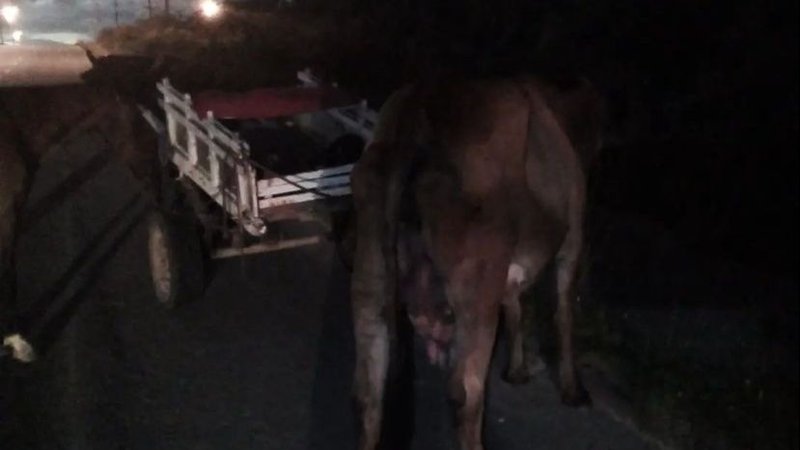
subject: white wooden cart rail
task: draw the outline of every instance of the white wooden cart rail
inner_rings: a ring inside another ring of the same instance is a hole
[[[157,132],[166,134],[170,145],[164,156],[176,166],[182,176],[187,177],[221,207],[252,236],[263,236],[267,231],[263,216],[264,211],[274,207],[307,202],[326,198],[350,195],[349,178],[353,165],[349,164],[285,176],[276,175],[267,168],[262,168],[249,159],[250,149],[247,143],[216,120],[210,112],[205,118],[199,117],[193,107],[190,95],[179,92],[165,79],[156,85],[161,95],[159,102],[165,113],[166,126],[150,111],[142,109],[143,115]],[[331,130],[338,134],[356,134],[367,142],[371,140],[377,117],[375,112],[367,108],[366,101],[357,104],[306,114],[305,128],[322,135],[331,135]],[[321,83],[308,70],[297,73],[303,86],[316,87]]]
[[[325,112],[336,120],[350,132],[361,136],[367,142],[371,141],[378,116],[376,112],[368,108],[366,100],[361,100],[358,104],[329,110]],[[312,87],[320,86],[321,82],[318,78],[314,77],[310,70],[306,69],[297,73],[297,76],[303,86]]]
[[[189,178],[212,199],[233,217],[240,222],[248,233],[256,236],[263,235],[267,228],[258,216],[258,197],[256,187],[255,170],[249,160],[249,146],[228,130],[210,114],[205,118],[201,119],[192,107],[191,97],[187,94],[183,94],[172,87],[168,80],[164,79],[157,87],[162,96],[159,102],[165,113],[167,125],[166,130],[170,145],[169,159],[178,169],[181,175]]]

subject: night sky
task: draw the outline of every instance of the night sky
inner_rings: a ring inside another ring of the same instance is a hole
[[[20,7],[21,12],[18,27],[23,30],[27,39],[43,39],[63,41],[71,43],[78,39],[87,39],[104,27],[113,26],[115,21],[114,0],[17,0],[16,4]],[[138,18],[147,17],[147,0],[118,0],[117,5],[119,22],[122,24],[131,22]],[[179,14],[188,11],[193,2],[189,0],[173,0],[170,7]],[[163,8],[163,0],[153,0],[152,4],[155,11]]]

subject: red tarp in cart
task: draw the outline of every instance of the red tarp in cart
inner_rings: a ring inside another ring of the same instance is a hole
[[[240,93],[235,93],[219,91],[205,91],[192,95],[193,106],[200,117],[205,117],[208,110],[217,118],[224,119],[269,119],[319,111],[327,109],[355,104],[355,100],[336,88],[330,87],[289,87],[287,88],[263,88]]]

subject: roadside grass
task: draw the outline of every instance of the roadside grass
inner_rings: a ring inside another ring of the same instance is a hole
[[[668,448],[713,450],[798,449],[798,409],[797,348],[796,317],[776,322],[773,314],[764,305],[756,303],[715,309],[707,306],[713,300],[675,302],[667,306],[654,304],[654,299],[662,298],[646,267],[619,254],[626,252],[626,245],[612,240],[593,249],[596,254],[575,315],[575,339],[579,366],[600,374],[609,390],[625,408],[620,413],[639,430]],[[556,332],[552,318],[555,310],[553,285],[545,282],[533,290],[533,332],[546,358],[555,362]],[[658,277],[681,276],[680,271],[698,270],[694,261],[655,252],[643,255],[657,268]],[[763,299],[762,281],[749,281],[717,292]],[[706,277],[708,283],[733,283],[734,277],[747,278],[747,271],[719,277]],[[677,282],[667,294],[689,298],[693,293]],[[622,297],[641,299],[638,304]],[[642,243],[634,243],[632,249],[640,248]]]
[[[705,363],[685,353],[692,349],[680,345],[665,347],[648,346],[646,341],[625,332],[624,312],[618,311],[610,313],[602,307],[581,308],[576,325],[577,343],[580,351],[604,362],[603,368],[615,385],[623,384],[621,391],[631,406],[634,422],[642,431],[655,437],[671,447],[685,449],[797,449],[797,381],[773,371],[766,360],[764,365],[737,364],[737,359],[747,359],[745,352],[758,351],[756,347],[741,346],[731,349],[729,364]]]

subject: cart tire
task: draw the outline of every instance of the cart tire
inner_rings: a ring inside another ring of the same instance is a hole
[[[149,264],[155,297],[162,306],[171,309],[201,297],[204,291],[204,257],[200,240],[193,222],[183,217],[172,215],[157,209],[151,212],[148,218],[148,242]]]

